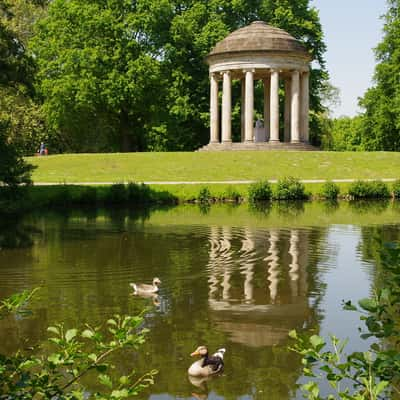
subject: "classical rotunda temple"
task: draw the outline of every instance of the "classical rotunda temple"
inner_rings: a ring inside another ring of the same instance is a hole
[[[201,150],[316,150],[309,143],[309,64],[312,58],[306,48],[297,40],[285,31],[269,25],[262,21],[257,21],[233,32],[215,46],[206,59],[209,65],[210,77],[210,143]],[[232,142],[232,80],[241,80],[241,142]],[[254,121],[254,88],[256,80],[262,80],[264,89],[264,101],[263,120]],[[280,81],[284,89],[284,102],[283,119],[280,124],[280,108],[279,93]],[[222,105],[219,104],[220,81],[222,81]],[[284,128],[280,136],[280,125]]]

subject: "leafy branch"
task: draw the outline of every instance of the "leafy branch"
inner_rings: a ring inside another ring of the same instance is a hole
[[[75,328],[66,329],[63,323],[47,328],[50,335],[49,342],[54,349],[50,354],[37,356],[24,354],[20,352],[10,358],[0,354],[0,398],[6,394],[14,398],[35,399],[47,399],[56,398],[62,400],[81,400],[91,398],[98,400],[113,399],[122,399],[137,395],[149,386],[154,384],[154,378],[158,371],[152,370],[138,377],[136,371],[132,370],[128,375],[118,376],[111,371],[116,368],[109,360],[110,356],[118,352],[128,350],[137,351],[145,341],[145,336],[148,330],[143,328],[144,316],[126,316],[116,315],[105,323],[105,327],[92,327],[87,324],[81,331]],[[2,301],[0,311],[12,312],[17,311],[31,298],[35,291],[27,291],[10,297]],[[81,379],[91,371],[97,372],[97,379],[104,388],[103,392],[91,392],[81,384]]]
[[[400,277],[400,245],[386,245],[381,255],[383,268],[381,272],[381,283],[371,298],[361,299],[356,306],[349,301],[342,306],[346,310],[358,312],[365,326],[360,332],[360,338],[365,339],[376,338],[366,352],[353,352],[349,354],[344,353],[348,340],[340,340],[334,336],[330,336],[330,342],[317,335],[309,337],[300,335],[295,331],[290,332],[290,337],[296,341],[290,349],[302,356],[303,369],[304,375],[313,379],[302,387],[308,399],[313,400],[322,400],[319,387],[315,379],[325,379],[335,391],[336,396],[331,394],[326,397],[327,400],[338,398],[348,400],[374,400],[386,398],[391,391],[400,394],[399,384],[400,380]]]

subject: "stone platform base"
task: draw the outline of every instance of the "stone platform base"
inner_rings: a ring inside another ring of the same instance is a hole
[[[246,143],[238,143],[211,143],[200,148],[196,151],[319,151],[320,149],[307,143],[285,143],[281,142],[275,143],[266,142]]]

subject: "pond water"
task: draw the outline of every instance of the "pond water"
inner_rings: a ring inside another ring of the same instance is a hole
[[[47,336],[46,327],[62,321],[69,327],[82,327],[86,322],[97,326],[114,314],[135,314],[149,306],[144,322],[150,330],[146,343],[138,354],[125,353],[117,360],[119,369],[144,372],[154,368],[159,370],[155,385],[142,394],[141,398],[155,400],[186,399],[289,399],[302,398],[297,385],[303,381],[300,358],[288,350],[288,332],[293,329],[325,335],[331,333],[350,339],[349,350],[362,349],[365,345],[358,337],[357,327],[361,325],[357,314],[340,310],[342,300],[357,300],[370,294],[376,281],[378,256],[382,241],[397,241],[400,233],[400,208],[396,203],[352,204],[346,202],[334,205],[314,202],[299,204],[275,204],[270,208],[256,210],[245,206],[214,205],[209,208],[201,208],[196,205],[142,212],[127,210],[51,212],[0,223],[0,298],[27,288],[42,287],[30,304],[32,315],[0,321],[0,352],[11,352],[22,347],[43,342]],[[198,346],[206,343],[211,352],[225,346],[225,373],[206,382],[190,382],[186,372],[192,360],[189,355]],[[156,275],[162,282],[158,298],[141,298],[132,294],[129,282],[150,282]]]

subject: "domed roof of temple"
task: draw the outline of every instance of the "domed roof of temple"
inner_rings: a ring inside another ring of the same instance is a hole
[[[255,21],[249,25],[239,29],[230,34],[224,39],[216,44],[212,51],[209,53],[208,57],[211,58],[218,55],[247,52],[276,52],[293,53],[311,58],[309,53],[304,45],[284,30],[271,26],[262,21]]]

